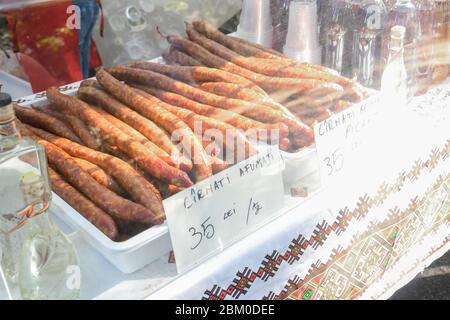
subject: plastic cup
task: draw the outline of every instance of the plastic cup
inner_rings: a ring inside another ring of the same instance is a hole
[[[285,54],[294,59],[304,62],[308,62],[317,64],[321,64],[321,48],[319,43],[317,11],[317,0],[300,0],[298,1],[292,1],[290,5],[288,31],[285,45],[283,50]]]
[[[240,23],[237,29],[237,36],[267,47],[272,47],[273,28],[270,7],[270,0],[243,0],[242,11],[240,18]]]

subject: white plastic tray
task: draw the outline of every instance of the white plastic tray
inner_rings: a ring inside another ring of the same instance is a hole
[[[115,242],[110,239],[61,198],[57,194],[53,193],[52,207],[51,211],[74,230],[80,232],[85,239],[110,262],[122,272],[126,274],[132,273],[140,269],[171,251],[172,247],[168,228],[166,224],[152,227],[147,230],[124,242]],[[32,105],[39,107],[43,106],[47,104],[47,99],[43,93],[26,97],[18,100],[21,106],[28,107]],[[65,94],[74,95],[77,91],[80,81],[63,87],[62,90]]]
[[[152,227],[128,240],[123,242],[114,242],[105,235],[61,198],[57,194],[53,193],[52,206],[50,210],[59,218],[66,223],[73,229],[77,231],[98,251],[109,261],[122,272],[126,274],[132,273],[138,270],[171,251],[172,247],[168,228],[166,224]]]
[[[123,242],[115,242],[107,237],[73,208],[57,195],[53,192],[53,206],[50,210],[63,221],[76,231],[80,232],[85,239],[110,262],[122,272],[126,274],[132,273],[140,269],[171,251],[172,247],[168,228],[166,224],[159,226],[154,226],[132,238]],[[286,167],[283,174],[286,193],[289,193],[290,188],[293,183],[298,183],[300,179],[305,179],[318,169],[315,147],[313,146],[294,153],[281,152],[285,161]],[[48,103],[45,93],[39,93],[16,100],[16,102],[25,107],[33,105],[37,107],[43,106]],[[60,88],[61,92],[70,95],[75,95],[81,82],[76,82]],[[161,58],[153,60],[156,62],[161,62]]]

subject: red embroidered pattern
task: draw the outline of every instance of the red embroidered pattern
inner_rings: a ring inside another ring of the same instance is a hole
[[[324,221],[316,226],[312,236],[308,239],[301,235],[292,241],[287,251],[283,253],[274,250],[271,254],[266,256],[257,270],[252,270],[247,267],[242,271],[237,272],[236,277],[227,288],[222,288],[215,284],[210,290],[206,290],[202,299],[215,300],[220,300],[224,299],[228,296],[238,299],[247,293],[256,279],[260,279],[266,281],[277,273],[280,265],[286,262],[291,265],[299,261],[302,254],[311,246],[315,251],[325,242],[329,235],[333,232],[338,235],[344,231],[352,220],[364,217],[372,207],[382,205],[389,195],[400,191],[403,187],[406,180],[415,181],[422,171],[426,169],[432,171],[440,161],[447,159],[450,153],[450,140],[448,140],[445,146],[441,151],[435,147],[426,161],[419,160],[415,162],[412,168],[399,174],[395,183],[390,186],[386,184],[381,185],[373,198],[366,194],[360,197],[356,205],[354,210],[350,211],[349,207],[340,210],[335,222],[331,226]],[[301,279],[296,277],[290,281],[287,287],[297,285]],[[313,265],[310,270],[309,274],[320,268],[324,267],[322,263],[317,263],[321,265]],[[287,289],[285,293],[281,293],[277,298],[282,299],[287,295]],[[334,251],[332,256],[337,257],[343,252],[338,251]],[[268,294],[267,299],[275,298],[275,294]]]

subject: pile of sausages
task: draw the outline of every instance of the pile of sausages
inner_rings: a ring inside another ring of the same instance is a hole
[[[325,119],[332,114],[366,98],[374,92],[326,67],[305,63],[300,63],[289,58],[274,50],[265,48],[245,40],[225,35],[207,21],[197,20],[186,24],[187,39],[172,35],[165,36],[170,44],[170,50],[164,57],[167,63],[182,66],[199,67],[204,66],[228,72],[250,81],[249,85],[241,81],[229,80],[223,82],[231,82],[235,85],[220,83],[209,84],[203,79],[196,79],[199,86],[205,91],[219,95],[267,105],[275,109],[279,108],[280,104],[299,120],[311,127],[317,122]],[[146,67],[139,64],[134,64],[135,67]],[[299,146],[294,144],[293,149]]]
[[[87,80],[82,83],[76,96],[65,95],[56,88],[49,88],[46,93],[49,104],[45,106],[28,108],[15,105],[15,111],[22,134],[35,140],[45,147],[51,171],[50,175],[54,191],[112,240],[124,240],[151,226],[163,223],[165,218],[162,200],[229,167],[237,160],[226,161],[218,155],[226,152],[228,141],[210,140],[195,132],[195,127],[199,122],[205,130],[213,128],[231,134],[233,147],[239,144],[245,151],[245,159],[257,153],[256,148],[245,135],[235,127],[225,122],[165,102],[147,92],[151,87],[142,86],[143,91],[123,83],[104,70],[98,70],[97,80]],[[217,109],[217,114],[230,116],[230,122],[257,123],[239,115]],[[214,107],[210,106],[209,112],[214,116]]]
[[[43,145],[48,155],[53,190],[110,238],[116,241],[124,240],[152,226],[163,223],[165,217],[162,200],[242,160],[236,157],[224,157],[236,149],[244,150],[244,159],[257,153],[256,145],[264,137],[279,145],[280,149],[293,152],[312,144],[314,140],[311,124],[318,119],[365,97],[364,88],[328,69],[318,66],[295,62],[274,51],[223,34],[205,21],[195,21],[187,26],[188,39],[175,36],[166,37],[172,46],[165,56],[168,65],[140,61],[97,71],[96,79],[83,81],[75,97],[64,94],[54,87],[47,90],[48,106],[36,108],[15,107],[21,132]],[[212,138],[207,136],[210,129],[220,133]]]

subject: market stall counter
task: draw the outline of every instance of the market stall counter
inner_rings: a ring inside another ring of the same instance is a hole
[[[450,149],[448,131],[449,115],[450,83],[446,82],[432,89],[425,95],[414,99],[407,109],[383,111],[393,115],[378,125],[376,137],[368,137],[350,162],[358,164],[344,170],[340,178],[321,188],[318,171],[303,181],[311,192],[308,198],[297,198],[286,195],[284,206],[274,220],[185,273],[179,274],[173,256],[168,253],[135,273],[127,275],[122,273],[93,248],[78,231],[74,231],[58,221],[73,242],[78,252],[82,276],[81,298],[88,299],[314,299],[378,299],[387,298],[429,264],[450,249],[449,240],[449,153]],[[58,219],[59,207],[52,206],[52,214]]]

